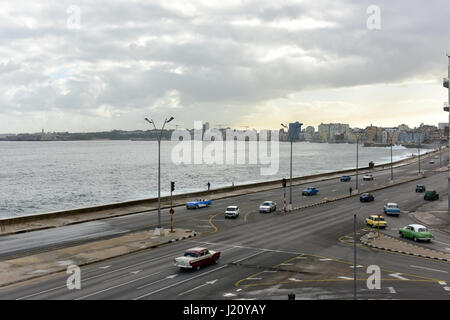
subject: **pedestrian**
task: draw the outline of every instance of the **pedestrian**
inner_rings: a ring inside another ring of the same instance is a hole
[[[207,184],[208,190],[209,192],[210,190],[210,184],[209,180]]]
[[[352,187],[350,187],[349,190],[350,196],[352,196]]]

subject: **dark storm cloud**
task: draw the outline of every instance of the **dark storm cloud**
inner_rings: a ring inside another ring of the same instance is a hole
[[[190,121],[201,116],[215,117],[231,122],[257,106],[271,100],[283,98],[295,92],[320,88],[334,88],[385,83],[394,83],[414,79],[440,79],[442,75],[443,57],[450,39],[446,23],[450,8],[445,1],[329,1],[249,1],[223,2],[201,1],[196,2],[176,1],[131,2],[121,1],[31,2],[26,5],[4,7],[0,28],[0,113],[46,111],[55,111],[94,115],[102,119],[102,112],[92,113],[102,106],[119,113],[145,113],[149,111],[161,116],[165,114],[164,105],[176,112],[184,109],[184,120]],[[369,30],[366,25],[368,16],[366,8],[373,3],[381,8],[381,30]],[[72,5],[80,7],[81,27],[78,31],[67,27],[68,9]],[[124,119],[123,128],[130,128],[130,124]]]

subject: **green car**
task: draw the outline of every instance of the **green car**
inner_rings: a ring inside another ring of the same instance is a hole
[[[433,234],[430,233],[426,227],[421,225],[415,224],[411,224],[407,226],[399,229],[399,233],[402,238],[409,238],[414,240],[415,241],[420,241],[418,240],[426,241],[430,242],[434,238]]]
[[[439,194],[434,190],[430,190],[426,191],[424,196],[424,200],[438,200],[439,198]]]

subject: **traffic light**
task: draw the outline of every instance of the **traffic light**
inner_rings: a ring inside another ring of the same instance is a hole
[[[171,191],[174,191],[175,189],[175,182],[172,181],[171,184]]]
[[[282,180],[282,185],[285,189],[286,185],[286,180],[284,177]]]

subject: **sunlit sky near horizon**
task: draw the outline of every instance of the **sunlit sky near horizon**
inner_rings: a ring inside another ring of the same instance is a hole
[[[448,26],[450,7],[447,0],[420,1],[327,0],[307,1],[290,0],[164,1],[37,1],[0,1],[0,133],[12,133],[50,131],[88,132],[114,130],[151,130],[144,117],[152,118],[159,125],[170,116],[176,118],[167,128],[183,127],[192,128],[195,120],[209,122],[212,127],[225,126],[236,128],[279,129],[281,123],[297,121],[317,127],[320,123],[347,123],[352,127],[363,128],[371,124],[386,127],[404,124],[415,127],[423,123],[433,125],[448,121],[448,113],[443,112],[443,103],[448,100],[448,91],[442,87],[442,78],[448,77],[448,59],[445,54],[450,51],[450,34]],[[379,8],[379,15],[368,9],[372,4]]]

